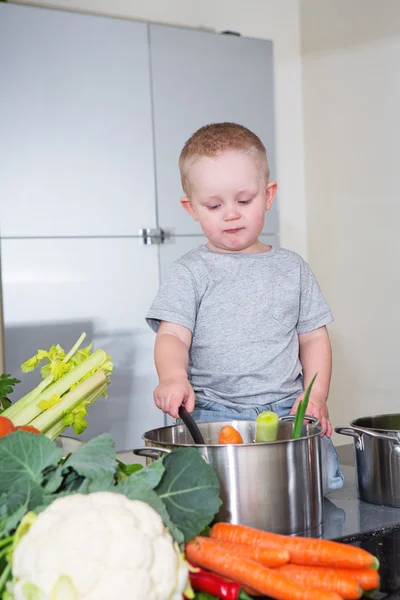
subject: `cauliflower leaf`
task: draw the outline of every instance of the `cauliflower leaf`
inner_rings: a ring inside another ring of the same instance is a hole
[[[204,527],[210,523],[217,512],[222,502],[219,496],[220,484],[216,473],[212,467],[206,463],[198,450],[194,448],[180,448],[172,452],[163,458],[165,469],[165,474],[155,491],[159,497],[164,503],[171,518],[174,523],[179,523],[179,528],[183,532],[185,541],[189,541],[201,532]]]

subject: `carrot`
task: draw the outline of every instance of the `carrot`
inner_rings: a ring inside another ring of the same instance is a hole
[[[337,575],[345,574],[343,575],[350,574],[357,579],[364,591],[373,590],[379,587],[380,580],[378,571],[372,568],[367,568],[365,569],[332,569],[332,572],[339,574]]]
[[[232,543],[268,548],[277,547],[288,550],[291,563],[302,565],[357,569],[371,567],[376,569],[380,566],[378,559],[363,549],[331,541],[319,539],[286,536],[267,532],[240,525],[235,525],[227,523],[217,523],[212,528],[210,534],[212,538]]]
[[[237,556],[241,556],[256,561],[264,566],[272,568],[287,564],[290,558],[289,552],[287,550],[278,548],[259,548],[238,544],[231,544],[227,542],[218,541],[219,546],[234,553]]]
[[[234,427],[230,426],[224,426],[221,430],[219,436],[219,444],[242,444],[243,442],[242,436],[240,434]]]
[[[186,556],[189,561],[201,567],[238,582],[243,586],[247,587],[277,600],[316,600],[341,600],[339,594],[297,585],[279,573],[242,556],[236,556],[234,552],[226,549],[226,545],[219,544],[217,540],[201,537],[197,537],[186,545]]]
[[[335,569],[329,569],[318,567],[301,566],[290,564],[275,569],[280,573],[299,585],[309,586],[318,589],[337,592],[343,599],[356,600],[362,596],[363,591],[356,577],[351,574],[351,570],[345,575],[337,573]]]

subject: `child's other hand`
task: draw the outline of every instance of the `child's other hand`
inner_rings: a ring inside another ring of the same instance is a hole
[[[157,407],[174,418],[179,418],[178,408],[184,403],[187,411],[191,413],[194,409],[195,403],[195,393],[187,378],[175,379],[162,380],[154,392],[154,400]]]
[[[317,392],[311,392],[308,405],[306,412],[307,415],[314,416],[320,421],[320,426],[323,430],[327,437],[331,437],[332,433],[332,426],[329,417],[329,413],[325,397]],[[305,397],[303,392],[297,399],[291,410],[290,414],[295,414],[299,402]]]

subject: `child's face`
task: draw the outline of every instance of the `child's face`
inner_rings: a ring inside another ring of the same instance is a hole
[[[265,212],[271,207],[276,191],[277,184],[273,182],[266,183],[254,156],[240,151],[228,151],[214,157],[202,157],[196,160],[190,168],[191,197],[182,199],[182,205],[200,225],[209,242],[208,246],[213,250],[228,252],[258,252],[260,244],[258,238],[264,226]]]

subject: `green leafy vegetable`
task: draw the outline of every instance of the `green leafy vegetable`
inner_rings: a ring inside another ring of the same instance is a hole
[[[73,426],[75,434],[79,435],[86,429],[87,423],[85,418],[87,414],[87,408],[102,395],[106,398],[109,381],[109,375],[113,369],[113,365],[108,355],[100,349],[92,353],[92,344],[80,350],[80,347],[87,334],[83,333],[67,354],[59,344],[51,346],[49,350],[39,350],[36,354],[21,365],[22,372],[29,373],[44,363],[41,367],[41,373],[43,380],[36,388],[12,404],[8,402],[3,406],[5,416],[9,418],[16,425],[32,425],[51,439],[56,439],[67,427]]]
[[[117,462],[118,468],[118,480],[121,481],[130,475],[137,472],[138,471],[143,469],[143,466],[140,464],[126,464],[118,460]]]
[[[13,391],[15,386],[21,382],[17,379],[8,374],[2,374],[0,377],[0,413],[11,406],[11,401],[8,397]]]
[[[166,471],[156,491],[165,504],[169,514],[174,522],[179,524],[179,528],[183,532],[185,541],[189,541],[205,527],[216,513],[221,505],[221,501],[219,497],[220,485],[218,478],[214,470],[206,464],[198,450],[194,448],[182,448],[172,452],[163,458],[163,461]]]
[[[63,464],[63,470],[71,469],[81,476],[92,480],[96,478],[99,474],[106,473],[114,475],[116,471],[117,467],[115,444],[112,438],[109,434],[103,434],[86,444],[82,444],[74,453],[70,454]]]
[[[16,431],[16,432],[1,438],[0,439],[0,497],[3,493],[7,493],[15,484],[26,482],[32,482],[41,485],[43,481],[43,471],[47,468],[58,463],[61,458],[61,451],[55,444],[43,436],[23,431]]]
[[[0,439],[0,560],[3,541],[14,532],[24,515],[30,511],[38,513],[59,497],[75,493],[89,493],[99,491],[110,491],[123,494],[132,499],[139,499],[151,505],[160,515],[177,543],[181,544],[199,534],[213,519],[221,503],[219,496],[219,482],[215,472],[203,459],[198,450],[191,448],[179,449],[143,468],[139,465],[122,465],[117,459],[114,442],[109,434],[103,434],[81,446],[73,453],[63,459],[56,444],[44,436],[22,431],[18,431]],[[8,549],[7,542],[3,549]]]
[[[292,434],[292,439],[296,439],[300,437],[302,432],[303,424],[305,415],[309,400],[310,393],[316,378],[318,374],[315,374],[308,387],[305,393],[303,398],[300,402],[298,406],[296,411]]]

